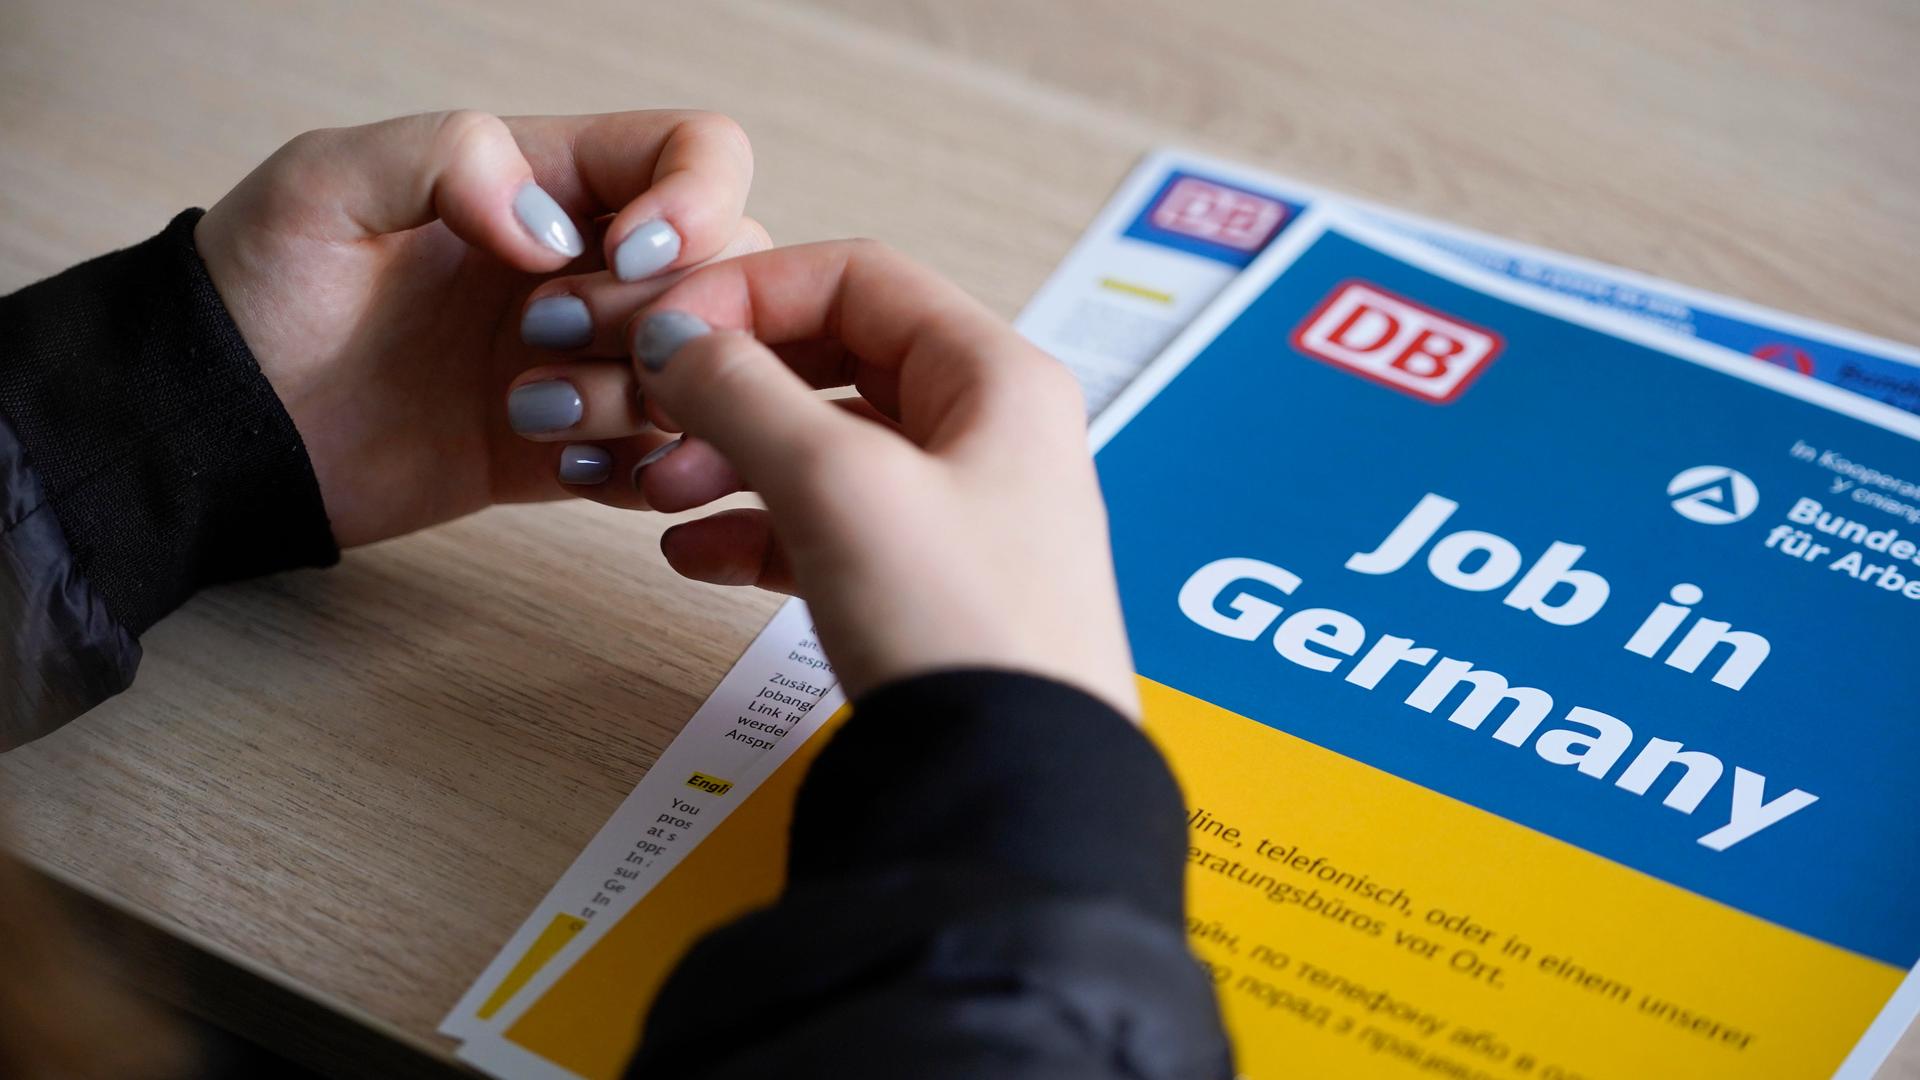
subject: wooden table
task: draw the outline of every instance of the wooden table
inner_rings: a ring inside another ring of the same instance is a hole
[[[96,0],[11,0],[0,7],[0,291],[153,232],[180,206],[205,205],[297,131],[455,105],[513,114],[692,104],[732,113],[754,137],[760,169],[751,208],[782,242],[870,234],[925,257],[1009,316],[1038,285],[1138,154],[1168,141],[1274,168],[1319,185],[1907,341],[1920,340],[1920,77],[1920,8],[1903,0],[1751,3],[1257,0],[711,0],[680,4],[601,2],[106,3]],[[337,1039],[292,1040],[300,1001],[350,1014],[429,1072],[448,1047],[432,1030],[445,1010],[633,784],[772,609],[772,598],[677,581],[654,553],[662,519],[580,505],[502,510],[348,556],[340,568],[210,591],[152,631],[136,688],[61,732],[0,760],[8,810],[20,849],[148,942],[141,954],[253,979],[257,992],[198,993],[195,1005],[346,1074]],[[1893,1073],[1920,1077],[1920,1051],[1910,1039]]]

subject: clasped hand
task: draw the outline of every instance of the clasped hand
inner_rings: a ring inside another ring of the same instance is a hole
[[[927,670],[988,666],[1050,675],[1137,713],[1097,483],[1086,448],[1082,397],[1071,375],[950,282],[886,247],[858,240],[772,250],[766,232],[743,212],[752,174],[752,151],[737,124],[710,113],[663,112],[506,119],[462,111],[305,134],[281,148],[206,214],[194,237],[217,289],[306,442],[338,543],[370,544],[499,503],[582,497],[620,507],[686,511],[742,489],[757,492],[766,508],[723,511],[667,530],[661,547],[673,568],[696,580],[794,591],[810,602],[826,649],[850,694]],[[848,385],[859,395],[832,402],[814,391]]]

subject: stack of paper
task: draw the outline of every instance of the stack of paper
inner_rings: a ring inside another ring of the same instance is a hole
[[[1215,980],[1245,1076],[1435,1073],[1463,1077],[1869,1075],[1919,1008],[1919,832],[1906,765],[1920,759],[1920,667],[1911,661],[1920,589],[1920,352],[1655,280],[1443,226],[1192,155],[1160,153],[1139,166],[1019,320],[1021,330],[1071,366],[1085,385],[1150,731],[1169,755],[1191,802],[1190,941]],[[789,602],[444,1022],[466,1059],[500,1077],[617,1077],[659,983],[691,940],[778,893],[792,790],[843,708],[802,604]]]

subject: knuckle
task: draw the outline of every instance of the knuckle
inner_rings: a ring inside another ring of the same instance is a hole
[[[1042,355],[1030,365],[1034,396],[1037,404],[1050,415],[1067,415],[1079,420],[1084,418],[1085,406],[1084,392],[1079,381],[1067,366],[1050,356]]]
[[[497,115],[480,110],[462,108],[427,115],[432,126],[434,146],[447,158],[454,158],[471,152],[475,149],[503,138],[512,138],[505,123]]]
[[[675,363],[694,369],[708,392],[725,396],[745,394],[759,378],[760,356],[758,347],[743,335],[723,331],[708,335],[685,346],[682,351],[692,354],[683,358],[676,355]]]
[[[898,277],[910,279],[918,278],[922,272],[919,264],[887,242],[869,237],[856,237],[851,239],[824,241],[823,246],[837,256],[838,263],[851,274],[857,266],[862,277],[875,276],[886,278]]]
[[[290,219],[301,213],[308,203],[310,191],[325,188],[325,176],[337,158],[343,135],[342,129],[315,129],[296,135],[281,146],[249,179],[248,185],[262,217],[271,220]]]
[[[923,454],[895,441],[863,440],[860,445],[848,447],[835,461],[835,476],[843,483],[850,474],[858,471],[861,487],[865,492],[882,493],[896,499],[916,499],[925,492],[927,476]]]
[[[299,170],[304,170],[325,164],[335,156],[349,129],[335,128],[322,128],[305,131],[288,140],[271,157],[272,162]]]
[[[897,261],[906,258],[900,252],[884,241],[869,237],[855,237],[835,242],[844,249],[850,258],[856,258],[864,261],[885,262]]]
[[[1063,364],[1044,354],[1008,357],[999,377],[991,380],[984,391],[986,408],[996,414],[1020,417],[1026,422],[1047,430],[1078,430],[1085,422],[1085,397],[1078,380]]]
[[[751,162],[753,154],[751,141],[744,128],[730,116],[716,112],[697,111],[688,114],[678,123],[679,130],[688,137],[703,140],[709,140],[728,145]]]
[[[322,146],[333,134],[333,129],[312,129],[296,135],[290,139],[277,151],[277,155],[290,159],[299,159],[317,155],[322,150]]]

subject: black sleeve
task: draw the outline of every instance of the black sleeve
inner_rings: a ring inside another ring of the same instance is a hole
[[[37,737],[130,683],[139,658],[138,635],[202,586],[297,566],[328,564],[338,559],[317,484],[300,436],[234,325],[195,250],[192,232],[201,212],[187,210],[156,238],[96,259],[0,299],[0,711],[0,750]]]
[[[689,950],[656,999],[628,1076],[727,1079],[751,1077],[1230,1078],[1234,1073],[1211,986],[1187,950],[1184,926],[1185,819],[1182,798],[1162,758],[1136,726],[1091,696],[1049,680],[1004,672],[962,671],[915,677],[868,694],[814,764],[796,800],[786,895],[775,905],[719,930]]]

